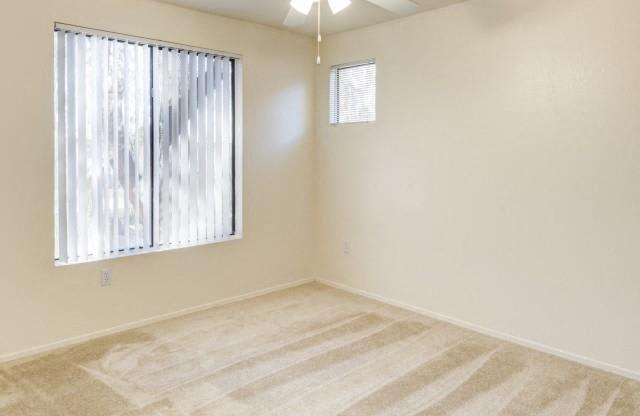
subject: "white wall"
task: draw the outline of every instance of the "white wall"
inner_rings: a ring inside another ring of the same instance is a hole
[[[147,0],[34,0],[3,2],[3,21],[0,29],[3,41],[2,63],[0,67],[0,120],[2,144],[0,155],[0,224],[3,236],[0,253],[0,356],[75,336],[292,281],[310,276],[312,212],[312,162],[314,118],[314,81],[314,40],[266,27],[218,17]],[[244,163],[244,240],[75,266],[55,268],[53,264],[53,132],[52,97],[53,29],[54,21],[244,54]],[[99,269],[113,268],[114,286],[107,289],[99,289]]]
[[[640,2],[634,0],[474,0],[453,7],[325,38],[323,50],[324,65],[317,73],[317,143],[316,272],[318,276],[476,324],[640,373],[640,63]],[[374,124],[328,127],[327,102],[328,66],[370,57],[378,59],[378,121]],[[344,256],[341,245],[344,240],[352,241],[352,253]]]

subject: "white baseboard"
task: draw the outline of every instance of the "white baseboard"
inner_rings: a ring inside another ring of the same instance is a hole
[[[591,367],[640,381],[640,373],[614,365],[592,359],[539,343],[507,334],[462,320],[435,312],[340,283],[322,278],[307,278],[233,297],[223,299],[173,312],[168,313],[98,331],[11,353],[0,356],[0,363],[20,360],[50,352],[94,339],[124,331],[138,328],[148,325],[231,303],[248,299],[317,281],[319,283],[385,303],[480,333],[553,355]]]
[[[319,278],[315,278],[316,282],[381,302],[390,305],[417,313],[438,320],[442,321],[486,335],[549,354],[587,366],[632,379],[640,381],[640,373],[614,365],[610,364],[552,347],[533,341],[517,337],[478,325],[459,319],[428,310],[377,294],[373,293],[330,280]]]
[[[219,306],[260,296],[274,292],[294,287],[313,282],[315,279],[311,278],[307,278],[259,290],[245,294],[219,300],[152,317],[137,321],[128,323],[82,335],[65,339],[48,344],[31,348],[8,354],[0,355],[0,363],[4,363],[17,360],[22,360],[31,357],[40,355],[77,344],[98,338],[124,331],[138,328],[158,322],[175,318]]]

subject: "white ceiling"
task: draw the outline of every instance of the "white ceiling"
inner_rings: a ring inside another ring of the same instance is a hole
[[[284,26],[283,22],[289,10],[289,0],[159,0],[161,1],[221,15],[255,22],[311,35],[316,34],[316,6],[307,18],[305,25],[299,27],[291,28]],[[325,0],[323,0],[322,29],[323,33],[328,34],[340,32],[384,22],[399,18],[398,16],[370,3],[366,0],[352,0],[352,5],[336,15],[332,15]],[[458,3],[466,0],[413,0],[418,6],[418,13]]]

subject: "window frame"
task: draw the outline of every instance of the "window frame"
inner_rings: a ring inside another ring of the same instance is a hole
[[[374,124],[377,122],[377,106],[378,102],[377,85],[378,72],[377,69],[377,62],[375,58],[367,58],[340,64],[332,65],[329,69],[328,89],[329,93],[329,125],[335,127],[343,125]],[[339,96],[338,92],[339,88],[338,84],[339,78],[339,71],[345,69],[367,65],[374,65],[376,70],[375,73],[375,110],[375,116],[373,120],[340,122],[339,119]],[[332,92],[331,86],[332,82],[332,76],[334,69],[336,72],[336,82],[335,101],[331,100]],[[332,118],[332,106],[335,106],[336,110],[336,117],[335,122]]]
[[[232,164],[231,168],[232,182],[232,219],[233,235],[210,241],[181,244],[177,246],[168,246],[156,245],[156,232],[152,220],[151,227],[151,247],[128,249],[120,249],[117,253],[112,251],[110,255],[98,258],[88,258],[81,261],[65,262],[54,257],[54,265],[58,267],[71,266],[103,261],[108,261],[124,257],[210,245],[243,239],[243,78],[243,55],[184,44],[180,44],[151,38],[139,37],[110,31],[106,31],[58,22],[54,22],[53,32],[62,31],[74,32],[80,34],[104,37],[118,41],[124,41],[144,44],[152,47],[165,48],[204,53],[229,58],[233,66],[231,90],[233,107],[232,128]],[[152,196],[155,191],[155,186],[152,181],[151,186]],[[54,227],[54,246],[56,243],[57,233]],[[57,223],[56,214],[57,210],[54,210],[54,223]],[[151,167],[152,171],[157,168],[152,162]],[[152,87],[150,98],[153,97],[154,92]],[[153,137],[152,133],[151,138],[153,152]],[[54,177],[59,173],[54,170]],[[151,65],[151,71],[155,70]],[[153,204],[151,210],[153,214]]]

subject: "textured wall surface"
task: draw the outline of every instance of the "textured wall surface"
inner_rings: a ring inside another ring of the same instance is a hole
[[[474,0],[440,10],[325,38],[323,68],[317,72],[318,140],[316,154],[318,196],[316,272],[319,276],[515,336],[640,372],[640,237],[640,116],[640,55],[638,51],[640,3],[634,0]],[[366,58],[378,59],[378,122],[330,128],[327,111],[328,66]],[[342,254],[343,240],[352,242],[351,255]]]

